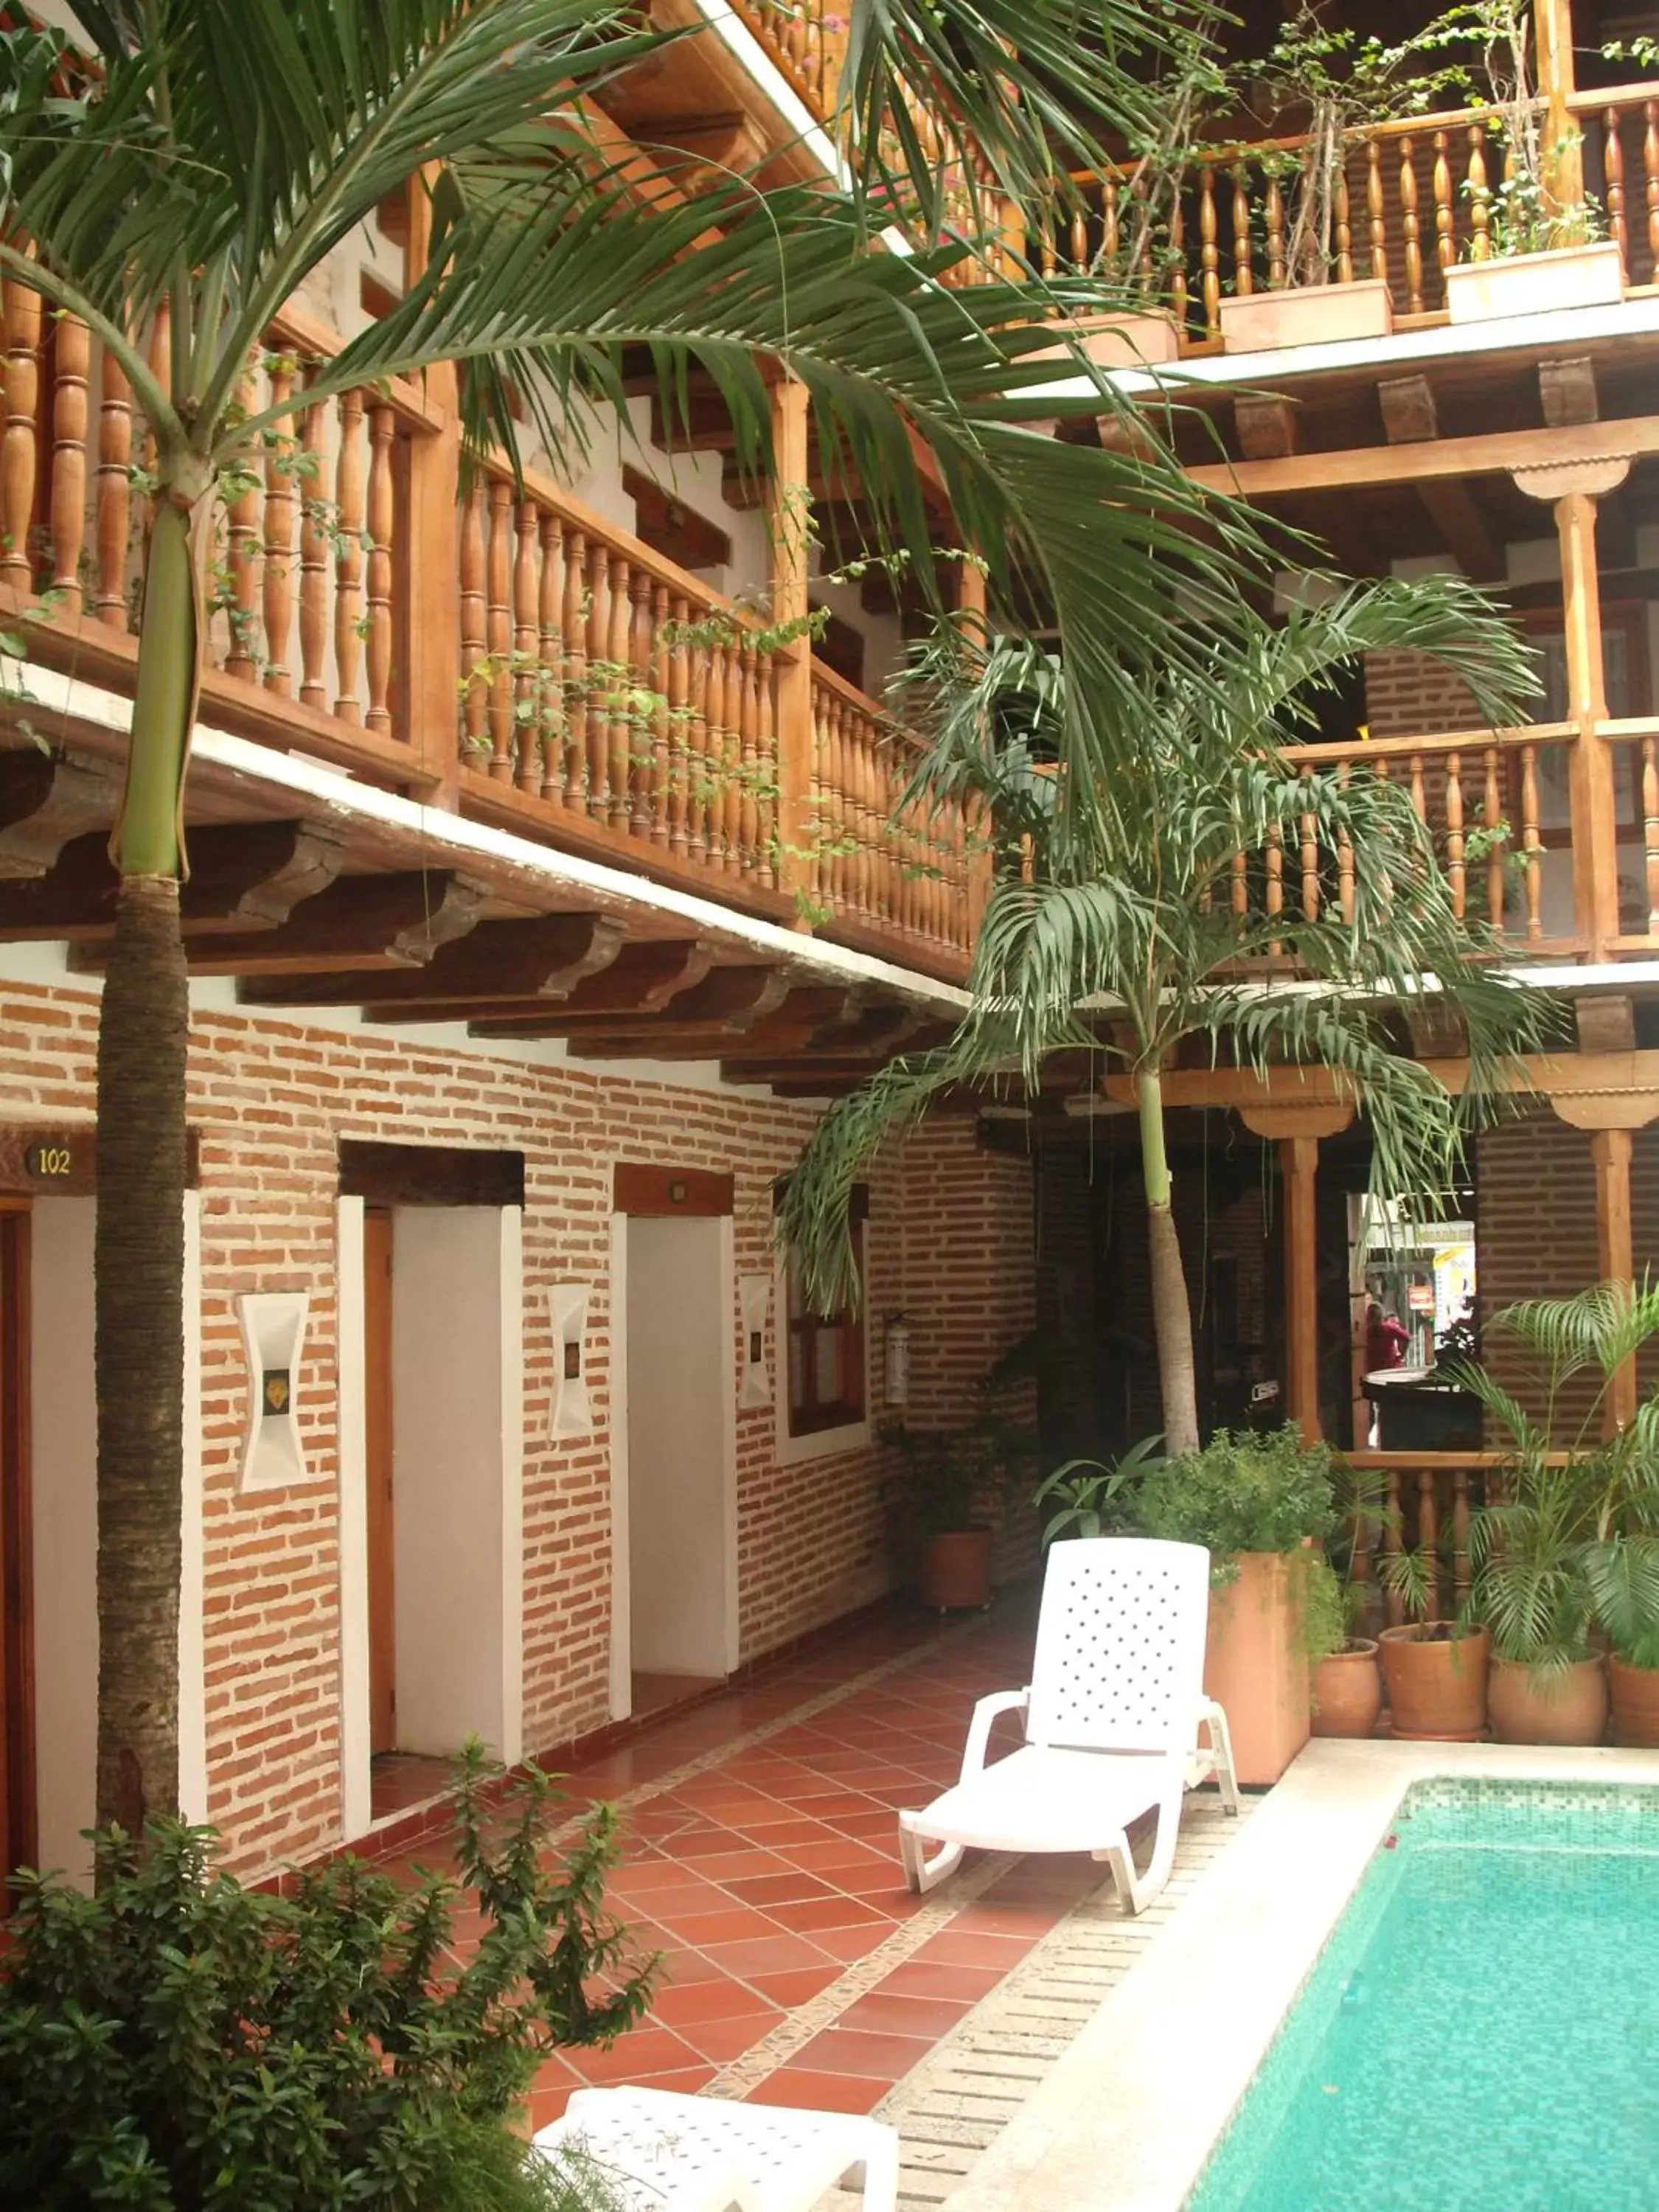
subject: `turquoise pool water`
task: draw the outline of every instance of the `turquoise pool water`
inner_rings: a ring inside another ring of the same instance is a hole
[[[1188,2204],[1188,2212],[1653,2212],[1659,2205],[1659,1789],[1459,1783],[1414,1786],[1268,2053]]]

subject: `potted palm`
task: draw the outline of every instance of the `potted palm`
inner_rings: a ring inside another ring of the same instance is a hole
[[[1029,1461],[1031,1443],[1023,1429],[988,1407],[973,1423],[950,1429],[916,1429],[897,1421],[883,1425],[880,1440],[897,1455],[900,1467],[882,1484],[881,1493],[893,1547],[907,1581],[925,1606],[939,1611],[983,1608],[993,1593],[995,1547],[1010,1482]]]
[[[1502,1452],[1499,1498],[1480,1508],[1471,1520],[1472,1609],[1491,1626],[1493,1645],[1490,1708],[1499,1741],[1578,1744],[1599,1742],[1609,1714],[1605,1644],[1618,1656],[1624,1726],[1638,1735],[1652,1726],[1653,1660],[1659,1653],[1659,1395],[1638,1407],[1635,1417],[1603,1434],[1617,1377],[1659,1328],[1659,1291],[1607,1282],[1570,1299],[1523,1302],[1496,1317],[1492,1333],[1513,1349],[1513,1369],[1501,1379],[1485,1367],[1464,1370]]]

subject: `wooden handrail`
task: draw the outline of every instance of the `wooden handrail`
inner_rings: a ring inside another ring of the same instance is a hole
[[[1285,761],[1297,767],[1360,763],[1368,760],[1409,758],[1413,756],[1458,752],[1496,744],[1505,750],[1570,741],[1580,734],[1577,722],[1557,722],[1494,731],[1480,729],[1384,738],[1364,738],[1285,747]],[[1644,729],[1629,734],[1644,734]]]

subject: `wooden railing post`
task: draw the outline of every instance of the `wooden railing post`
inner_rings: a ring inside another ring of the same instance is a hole
[[[809,612],[809,394],[804,384],[786,378],[774,386],[772,396],[773,470],[769,501],[771,540],[771,604],[775,624],[803,622]],[[803,634],[780,648],[776,659],[779,885],[798,898],[807,891],[811,878],[809,815],[813,747],[811,638]],[[811,926],[803,914],[797,926]]]
[[[994,855],[991,842],[992,822],[984,803],[976,801],[965,817],[967,923],[966,941],[969,951],[976,941],[980,925],[990,896],[994,878]],[[986,574],[971,555],[964,555],[960,569],[958,605],[978,643],[988,641]]]
[[[1545,184],[1549,200],[1559,210],[1578,205],[1583,199],[1582,145],[1568,105],[1575,88],[1574,46],[1570,0],[1534,0],[1538,88],[1548,105],[1544,123]]]
[[[1634,1274],[1631,1179],[1634,1132],[1628,1127],[1595,1128],[1590,1140],[1595,1181],[1599,1279],[1632,1285]],[[1634,1358],[1626,1362],[1614,1374],[1607,1398],[1605,1419],[1610,1433],[1622,1428],[1635,1418],[1639,1391]]]
[[[425,395],[443,415],[441,428],[410,441],[406,580],[401,644],[407,672],[406,684],[400,686],[410,749],[431,785],[423,793],[425,803],[454,811],[459,807],[461,757],[461,643],[454,592],[460,566],[459,500],[461,441],[457,374],[453,364],[441,363],[426,372]],[[409,219],[404,264],[406,287],[425,270],[430,239],[430,205],[425,179],[416,176],[408,188]]]

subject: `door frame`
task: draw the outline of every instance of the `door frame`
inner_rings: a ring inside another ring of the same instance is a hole
[[[15,1866],[39,1863],[36,1741],[31,1368],[31,1204],[27,1198],[0,1197],[0,1292],[9,1277],[10,1298],[0,1295],[0,1879]],[[9,1893],[0,1895],[0,1917],[7,1910]]]
[[[619,1723],[632,1713],[632,1664],[629,1443],[628,1236],[629,1211],[621,1210],[630,1193],[619,1176],[610,1232],[610,1401],[608,1413],[611,1479],[611,1590],[609,1675],[611,1719]],[[718,1213],[718,1291],[727,1322],[726,1355],[720,1369],[723,1669],[729,1676],[739,1665],[741,1625],[738,1580],[738,1509],[737,1462],[737,1370],[739,1343],[733,1219],[728,1194],[725,1209]],[[684,1207],[676,1203],[672,1210],[709,1218],[713,1206]],[[667,1213],[670,1207],[645,1203],[632,1209],[641,1213]]]

